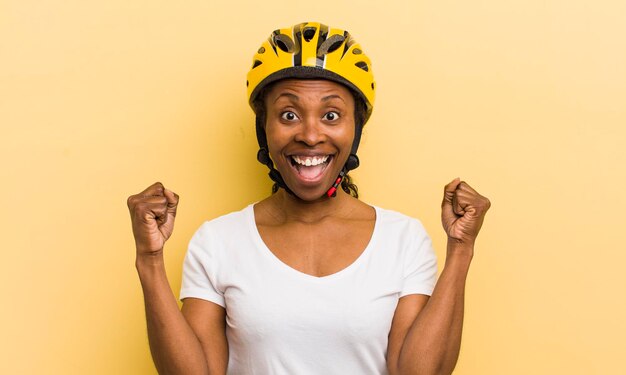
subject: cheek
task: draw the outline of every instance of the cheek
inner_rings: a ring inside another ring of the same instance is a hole
[[[289,141],[289,135],[283,131],[279,131],[279,126],[269,123],[266,123],[265,131],[267,143],[270,155],[273,159],[280,151]]]
[[[350,125],[332,130],[332,138],[335,139],[339,146],[351,148],[355,135],[354,125],[350,123]]]

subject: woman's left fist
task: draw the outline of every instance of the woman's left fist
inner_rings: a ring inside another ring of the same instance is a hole
[[[491,205],[490,200],[479,194],[471,187],[466,183],[457,178],[445,186],[444,191],[444,196],[442,204],[442,223],[449,239],[458,243],[473,245],[483,223],[485,214]]]

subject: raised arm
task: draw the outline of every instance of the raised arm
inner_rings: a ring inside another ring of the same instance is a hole
[[[127,199],[136,245],[136,266],[143,290],[149,342],[152,357],[159,374],[226,374],[227,350],[224,328],[224,309],[207,301],[185,302],[185,315],[179,310],[177,302],[169,284],[164,266],[163,253],[164,244],[172,234],[179,196],[169,190],[165,189],[161,183],[155,183],[142,192]]]
[[[431,297],[419,295],[411,295],[401,298],[396,309],[389,338],[388,363],[389,372],[393,375],[428,375],[451,374],[456,364],[459,355],[464,313],[464,299],[466,279],[474,251],[474,244],[483,222],[485,214],[490,206],[489,200],[479,194],[466,183],[456,179],[445,186],[442,207],[442,223],[448,237],[447,254],[444,268]]]

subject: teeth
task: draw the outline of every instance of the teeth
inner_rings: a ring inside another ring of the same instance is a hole
[[[329,156],[325,155],[326,156],[316,157],[308,157],[292,156],[292,158],[297,164],[307,166],[315,166],[324,163],[328,160]]]

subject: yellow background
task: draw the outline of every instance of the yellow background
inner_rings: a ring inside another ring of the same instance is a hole
[[[360,149],[362,166],[354,173],[364,201],[419,217],[429,229],[442,261],[446,242],[438,218],[443,184],[459,175],[494,202],[480,237],[468,283],[466,317],[462,351],[455,374],[626,374],[626,286],[624,230],[626,226],[626,3],[622,1],[327,1],[293,2],[237,1],[4,1],[0,1],[0,221],[1,241],[0,282],[0,374],[155,374],[147,345],[142,296],[134,265],[134,247],[125,199],[158,179],[182,196],[175,233],[167,246],[167,269],[173,289],[178,294],[182,261],[188,240],[203,220],[240,208],[267,195],[270,185],[265,168],[257,163],[252,111],[246,106],[245,77],[255,50],[273,29],[310,19],[348,28],[372,58],[378,85],[378,101]]]

